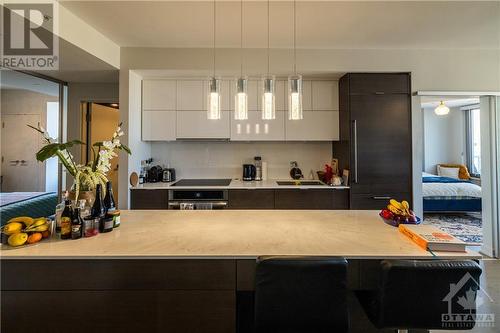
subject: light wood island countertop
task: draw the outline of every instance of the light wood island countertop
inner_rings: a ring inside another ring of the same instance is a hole
[[[2,259],[64,259],[161,258],[181,258],[234,259],[255,258],[262,255],[315,256],[339,256],[351,259],[380,259],[385,258],[416,259],[447,258],[452,259],[469,258],[481,258],[481,254],[471,251],[464,253],[431,253],[420,248],[395,228],[384,223],[378,215],[378,211],[323,211],[237,210],[193,211],[165,210],[159,211],[121,210],[121,226],[112,232],[98,235],[94,237],[75,240],[48,240],[32,246],[9,249],[2,248],[0,252]]]

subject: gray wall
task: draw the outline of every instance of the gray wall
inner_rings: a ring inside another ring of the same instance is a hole
[[[457,108],[450,108],[450,114],[443,116],[439,116],[435,114],[433,108],[428,108],[423,110],[424,114],[424,169],[426,172],[436,174],[436,168],[437,164],[446,163],[465,164],[466,148],[465,112]]]

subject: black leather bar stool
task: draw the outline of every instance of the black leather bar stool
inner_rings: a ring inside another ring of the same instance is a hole
[[[357,296],[371,322],[378,328],[389,328],[401,330],[414,329],[465,330],[473,328],[476,320],[470,315],[476,313],[475,293],[480,289],[479,281],[482,270],[477,262],[470,260],[383,260],[380,265],[380,278],[378,290],[357,292]],[[462,317],[452,315],[467,315]]]
[[[305,258],[277,257],[258,258],[256,269],[255,290],[255,330],[259,333],[298,333],[347,332],[349,328],[349,323],[347,303],[347,260],[337,258],[321,258],[309,257]]]

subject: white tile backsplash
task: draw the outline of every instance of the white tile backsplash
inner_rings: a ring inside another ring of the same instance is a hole
[[[260,143],[222,142],[155,142],[151,144],[153,164],[168,165],[176,169],[176,178],[215,178],[219,177],[234,178],[241,178],[242,164],[253,162],[254,156],[261,156],[263,161],[268,162],[268,179],[278,179],[289,178],[290,161],[297,161],[306,179],[312,169],[316,178],[316,170],[323,170],[324,164],[329,163],[332,155],[332,144],[328,142],[264,142]]]

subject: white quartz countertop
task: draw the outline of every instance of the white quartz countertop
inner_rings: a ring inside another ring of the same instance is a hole
[[[473,258],[482,258],[479,254],[472,252],[429,252],[422,249],[395,228],[384,223],[376,211],[339,210],[335,211],[283,210],[232,210],[208,211],[200,210],[186,211],[177,210],[149,211],[121,211],[121,226],[111,232],[76,240],[48,240],[32,245],[20,248],[2,248],[0,252],[2,259],[40,259],[47,258],[64,259],[155,258],[193,258],[214,259],[254,258],[265,255],[314,256],[337,256],[354,259],[379,259],[383,258],[428,259],[446,258],[450,259]]]
[[[290,179],[280,179],[278,180],[274,179],[259,181],[245,181],[238,179],[232,179],[231,183],[227,186],[172,186],[175,182],[162,182],[141,184],[135,187],[130,187],[130,189],[168,189],[172,187],[172,189],[338,189],[349,189],[349,186],[340,186],[318,185],[278,185],[276,181],[294,181]],[[309,180],[301,180],[305,182]]]

